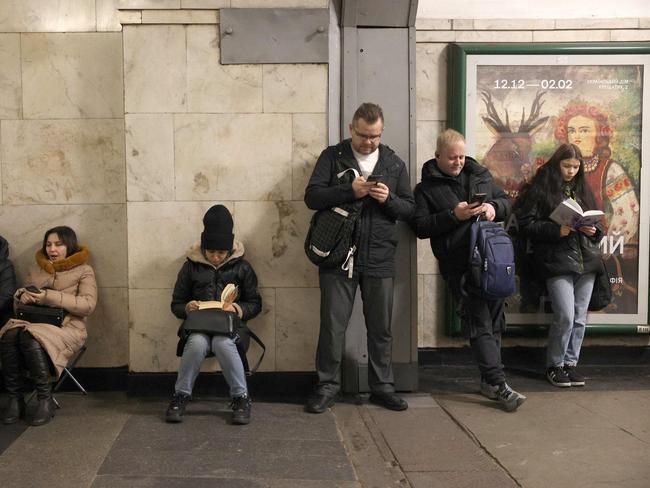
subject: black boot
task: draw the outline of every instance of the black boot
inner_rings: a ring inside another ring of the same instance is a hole
[[[0,357],[2,364],[2,368],[4,384],[9,394],[9,400],[8,404],[1,414],[1,420],[3,424],[15,424],[19,419],[24,417],[25,408],[25,404],[23,396],[23,377],[22,356],[19,349],[18,338],[21,329],[11,329],[5,333],[0,341]]]
[[[42,425],[47,423],[51,420],[55,413],[55,409],[52,398],[52,387],[50,371],[50,360],[47,354],[38,341],[29,334],[24,332],[20,337],[20,346],[26,366],[35,384],[38,401],[38,407],[33,417],[29,423],[34,426]]]

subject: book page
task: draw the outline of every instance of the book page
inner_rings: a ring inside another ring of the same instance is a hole
[[[221,302],[227,303],[231,303],[235,302],[239,294],[239,290],[237,286],[232,283],[228,283],[224,288],[221,294]]]
[[[220,301],[201,301],[198,308],[199,310],[208,309],[222,309],[224,304]]]

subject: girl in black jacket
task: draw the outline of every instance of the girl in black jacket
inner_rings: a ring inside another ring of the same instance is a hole
[[[560,225],[548,218],[554,209],[567,198],[577,201],[583,210],[595,209],[594,197],[584,179],[584,163],[579,148],[572,144],[563,144],[537,172],[531,181],[522,190],[515,206],[515,210],[523,237],[529,239],[532,245],[533,257],[538,278],[545,281],[554,314],[553,321],[550,327],[547,348],[547,380],[557,387],[584,386],[586,380],[576,370],[585,331],[586,317],[596,273],[603,269],[599,244],[603,230],[595,226],[585,225],[575,229],[566,225]]]
[[[201,236],[201,242],[188,251],[187,258],[180,271],[174,288],[171,306],[172,312],[180,319],[197,310],[203,301],[221,301],[224,288],[229,284],[237,285],[238,293],[230,300],[226,300],[223,306],[224,311],[236,312],[243,321],[251,320],[261,312],[261,298],[257,288],[257,277],[251,265],[243,258],[244,248],[242,243],[234,239],[232,218],[227,208],[222,205],[215,205],[208,210],[203,219],[205,229]],[[173,397],[166,414],[167,422],[181,422],[186,405],[190,398],[194,384],[204,358],[213,353],[219,362],[224,376],[229,386],[232,399],[232,421],[236,424],[247,424],[250,420],[251,403],[248,393],[244,365],[241,355],[245,354],[248,336],[233,339],[227,336],[185,332],[181,324],[178,333],[180,338],[177,353],[181,360]]]

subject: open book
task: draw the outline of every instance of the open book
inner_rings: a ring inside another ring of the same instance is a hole
[[[199,310],[206,309],[214,309],[212,308],[222,309],[225,303],[233,303],[238,298],[239,292],[238,287],[232,283],[228,283],[224,288],[221,294],[220,301],[204,301],[200,302],[199,306]]]
[[[554,211],[550,215],[550,219],[559,224],[569,226],[576,230],[584,226],[594,226],[600,219],[604,217],[604,212],[600,210],[593,210],[583,211],[579,204],[574,199],[566,199],[558,205]]]

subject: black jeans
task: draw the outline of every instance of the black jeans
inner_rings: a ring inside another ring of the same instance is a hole
[[[356,275],[351,279],[345,275],[332,273],[320,273],[319,279],[321,292],[320,331],[316,359],[316,367],[319,379],[318,390],[331,396],[339,392],[341,385],[341,367],[344,349],[345,334],[353,308],[357,286],[360,287],[367,335],[369,361],[368,382],[372,392],[394,392],[394,383],[392,365],[392,344],[391,325],[394,278],[378,278]]]
[[[461,289],[462,284],[460,276],[452,276],[447,280],[458,308],[463,332],[469,340],[473,355],[481,374],[482,379],[490,385],[495,385],[505,382],[505,376],[501,359],[501,334],[505,327],[504,300],[487,300],[474,295],[465,296]]]

